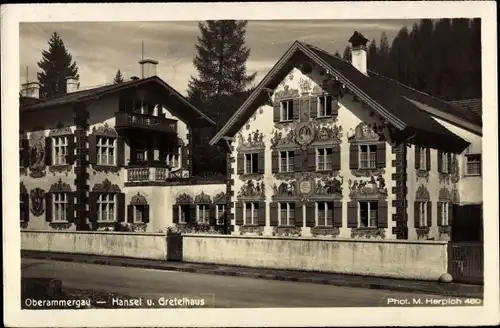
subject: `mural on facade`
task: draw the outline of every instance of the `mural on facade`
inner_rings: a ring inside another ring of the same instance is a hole
[[[373,176],[370,177],[369,181],[363,180],[348,180],[349,191],[349,196],[351,199],[355,199],[368,197],[385,198],[387,197],[388,193],[384,178],[381,174],[376,178]]]
[[[30,191],[30,205],[31,213],[36,216],[38,217],[44,214],[45,210],[44,202],[45,198],[45,191],[40,188],[36,188]]]
[[[258,130],[248,134],[247,138],[245,139],[241,133],[238,136],[238,145],[237,150],[239,151],[265,148],[264,140],[264,136],[263,133]]]
[[[46,175],[46,162],[45,155],[46,157],[45,144],[45,133],[43,129],[39,127],[39,130],[30,133],[29,143],[30,153],[29,158],[29,162],[30,176],[33,178],[40,178]]]
[[[265,197],[265,186],[263,181],[248,180],[243,184],[238,193],[238,198],[251,197]]]

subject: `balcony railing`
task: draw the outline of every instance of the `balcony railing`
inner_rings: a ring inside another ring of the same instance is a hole
[[[116,120],[115,127],[116,129],[132,128],[145,129],[153,131],[158,131],[177,134],[177,121],[161,117],[141,114],[135,113],[117,112],[115,115]]]
[[[127,168],[127,182],[131,182],[162,181],[166,181],[170,179],[185,179],[189,178],[189,173],[185,171],[179,171],[169,172],[168,168],[150,167],[141,167],[137,168]]]

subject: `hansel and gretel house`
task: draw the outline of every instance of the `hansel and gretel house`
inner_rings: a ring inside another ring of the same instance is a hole
[[[349,41],[352,45],[352,63],[347,62],[316,46],[296,41],[263,79],[246,101],[210,142],[226,147],[228,154],[228,216],[234,218],[234,234],[246,234],[320,237],[451,240],[452,234],[463,240],[480,239],[482,194],[481,159],[482,117],[471,110],[467,102],[451,104],[415,90],[367,70],[366,38],[356,31]],[[455,226],[461,226],[455,233]]]
[[[79,83],[73,78],[67,78],[67,92],[63,95],[46,99],[39,99],[39,85],[33,82],[22,85],[20,111],[20,160],[21,182],[20,191],[21,227],[33,229],[116,230],[156,232],[177,223],[196,221],[214,226],[222,224],[220,218],[225,208],[225,179],[199,178],[193,176],[191,160],[192,152],[192,129],[216,124],[166,83],[156,76],[158,62],[154,60],[141,60],[140,65],[142,76],[120,83],[79,91]]]

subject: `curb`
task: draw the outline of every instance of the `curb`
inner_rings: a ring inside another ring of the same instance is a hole
[[[347,280],[332,279],[332,280],[319,277],[297,277],[284,274],[274,273],[269,273],[247,272],[236,269],[226,269],[222,270],[198,267],[188,267],[170,266],[167,264],[146,264],[130,263],[117,259],[101,259],[69,258],[64,256],[35,254],[23,254],[22,257],[34,259],[93,264],[102,265],[127,267],[138,268],[153,269],[167,271],[174,271],[190,273],[243,277],[258,279],[282,281],[319,284],[343,287],[359,288],[377,290],[384,290],[398,292],[417,293],[423,293],[435,295],[455,297],[468,297],[483,298],[482,290],[467,291],[459,290],[447,290],[445,289],[448,284],[442,285],[443,289],[437,288],[428,288],[416,286],[409,286],[364,282],[355,282]]]

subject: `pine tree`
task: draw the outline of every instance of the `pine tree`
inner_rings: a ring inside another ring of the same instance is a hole
[[[376,72],[379,72],[378,62],[377,58],[378,54],[378,51],[375,39],[373,39],[370,44],[368,48],[367,59],[367,66],[369,70],[372,70]]]
[[[54,96],[64,94],[66,93],[66,77],[73,77],[79,79],[77,64],[73,60],[71,55],[66,48],[62,39],[55,31],[48,42],[50,49],[42,51],[42,60],[37,63],[39,67],[42,71],[37,74],[38,80],[40,84],[40,96],[41,98]]]
[[[252,83],[256,77],[256,73],[249,75],[247,73],[246,63],[250,54],[250,50],[245,45],[245,38],[247,21],[223,20],[217,21],[209,21],[199,24],[201,35],[196,46],[197,54],[193,61],[193,63],[198,72],[198,77],[191,77],[189,82],[188,93],[190,99],[195,96],[204,101],[213,99],[225,95],[233,95],[246,90]]]
[[[351,62],[352,58],[352,50],[350,46],[346,46],[346,48],[344,50],[342,57],[343,59],[349,62]]]
[[[116,73],[115,78],[114,76],[113,83],[115,84],[119,84],[124,82],[124,79],[122,74],[120,70],[119,69]]]

